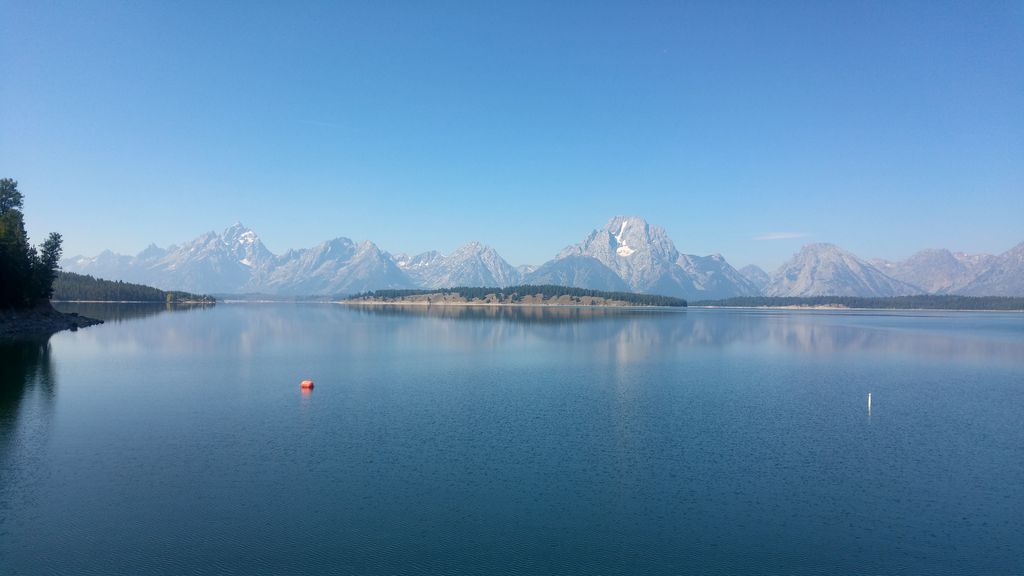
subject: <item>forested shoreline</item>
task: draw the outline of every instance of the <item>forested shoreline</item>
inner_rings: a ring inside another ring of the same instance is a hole
[[[45,336],[66,329],[75,330],[79,328],[101,323],[102,321],[71,313],[67,314],[55,310],[50,303],[62,251],[62,236],[54,231],[37,247],[31,245],[25,227],[23,210],[24,196],[18,189],[17,181],[4,177],[0,181],[0,341],[30,337]]]
[[[217,302],[213,296],[199,295],[181,291],[166,291],[144,285],[96,278],[92,276],[60,271],[54,282],[52,299],[56,301],[126,302],[194,303],[211,304]]]
[[[687,303],[684,299],[666,296],[626,292],[613,292],[553,285],[520,285],[502,288],[492,287],[457,287],[441,289],[405,289],[369,291],[348,297],[345,302],[384,302],[461,303],[505,304],[612,305],[686,307]]]

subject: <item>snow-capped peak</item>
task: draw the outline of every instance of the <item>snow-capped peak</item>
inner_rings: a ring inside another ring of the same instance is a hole
[[[237,244],[249,245],[257,243],[258,237],[254,231],[246,227],[241,222],[237,222],[223,231],[221,237],[224,243],[229,244]]]
[[[623,241],[623,237],[629,222],[628,220],[624,219],[621,224],[619,232],[614,237],[617,243],[616,254],[623,257],[627,257],[636,252],[637,251],[630,247]]]

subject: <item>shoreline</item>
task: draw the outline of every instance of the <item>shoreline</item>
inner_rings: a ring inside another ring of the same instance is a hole
[[[101,320],[91,318],[74,313],[63,313],[55,310],[48,301],[46,304],[23,310],[6,310],[0,311],[0,341],[51,335],[66,330],[78,331],[78,329],[105,323]]]
[[[825,305],[819,306],[719,306],[693,305],[688,308],[699,309],[720,309],[767,310],[846,311],[889,311],[896,312],[900,311],[933,312],[985,312],[1008,313],[1024,313],[1024,310],[978,309],[940,308],[875,308],[832,306]]]
[[[221,300],[219,304],[326,304],[352,306],[397,306],[420,307],[513,307],[536,308],[575,308],[584,309],[607,308],[660,309],[743,310],[812,311],[856,311],[915,312],[969,312],[1024,313],[1024,310],[937,308],[878,308],[850,307],[830,305],[806,306],[795,305],[777,306],[737,306],[689,305],[684,307],[631,304],[579,304],[533,303],[470,302],[380,301],[314,300],[285,301],[273,300]],[[78,300],[54,300],[53,303],[84,304],[165,304],[160,302],[134,301]],[[9,321],[4,317],[5,312],[0,312],[0,337],[5,337],[8,332],[5,328]],[[177,302],[172,305],[213,305],[205,302]],[[82,323],[76,327],[85,327],[94,324]],[[87,317],[76,316],[82,320]]]
[[[404,306],[427,307],[518,307],[541,308],[572,308],[587,309],[608,308],[661,309],[665,310],[674,309],[686,310],[686,307],[642,305],[626,304],[595,304],[591,305],[583,304],[516,303],[484,302],[436,302],[412,301],[406,302],[384,301],[346,301],[342,300],[329,303],[350,306]]]
[[[169,304],[176,305],[180,304],[195,305],[203,304],[204,305],[212,305],[216,302],[192,301],[176,301],[172,302],[160,301],[120,300],[51,300],[51,303],[77,303],[100,304],[149,304],[164,305]]]

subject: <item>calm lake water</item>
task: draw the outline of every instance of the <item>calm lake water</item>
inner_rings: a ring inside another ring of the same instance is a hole
[[[1024,574],[1024,314],[986,313],[739,311],[717,310],[651,311],[564,309],[352,309],[334,305],[222,305],[170,313],[148,307],[73,307],[110,320],[104,325],[0,349],[0,574],[822,574]],[[317,381],[311,394],[298,390],[305,377]]]

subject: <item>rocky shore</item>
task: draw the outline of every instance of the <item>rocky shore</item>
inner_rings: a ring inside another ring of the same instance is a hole
[[[0,340],[47,335],[68,329],[73,330],[103,323],[103,321],[79,315],[75,313],[68,314],[57,311],[48,302],[32,308],[0,310]]]

